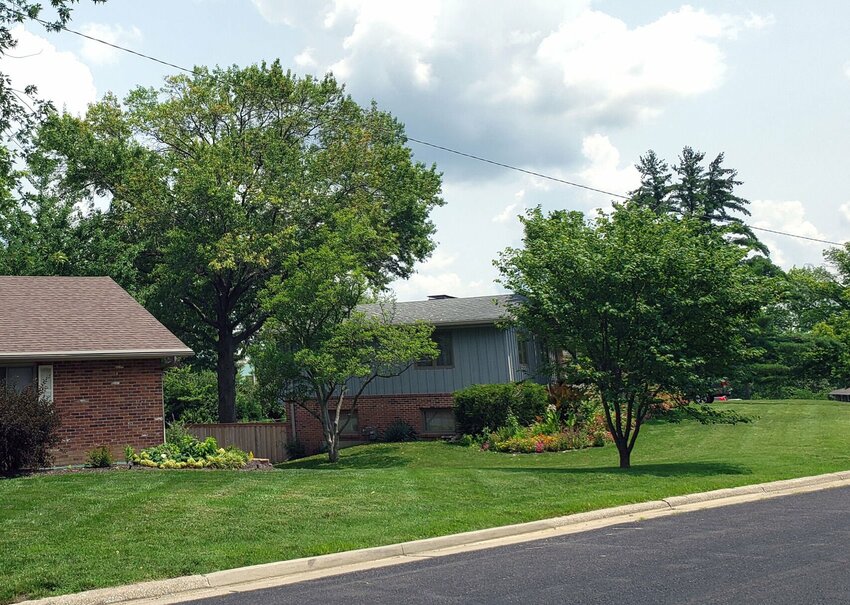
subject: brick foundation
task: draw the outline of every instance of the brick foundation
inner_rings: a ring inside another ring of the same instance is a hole
[[[412,425],[421,438],[439,438],[447,433],[429,433],[425,431],[423,409],[444,409],[453,407],[453,399],[451,393],[434,394],[381,395],[363,396],[359,399],[356,409],[359,434],[341,434],[343,444],[370,440],[369,433],[373,432],[379,434],[392,422],[399,419]],[[315,453],[320,450],[324,441],[320,422],[300,406],[294,406],[294,418],[297,438],[306,448],[308,453]],[[291,419],[287,421],[289,438],[293,437]],[[343,410],[347,412],[350,408],[350,401],[345,401]],[[292,405],[286,410],[292,416]]]
[[[117,462],[123,459],[124,446],[129,445],[137,449],[163,443],[164,434],[162,384],[162,368],[160,359],[151,360],[73,361],[53,363],[53,383],[54,403],[62,422],[59,430],[61,442],[55,456],[55,465],[83,463],[89,451],[101,445],[109,446]]]

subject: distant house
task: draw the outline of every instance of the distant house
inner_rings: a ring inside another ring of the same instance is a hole
[[[55,405],[61,420],[61,443],[56,454],[56,464],[82,463],[91,449],[104,444],[118,457],[126,444],[138,448],[162,443],[164,438],[162,375],[165,365],[177,358],[192,355],[192,351],[152,316],[109,277],[20,277],[0,276],[0,382],[20,390],[38,382],[45,396]]]
[[[833,391],[829,393],[829,398],[833,400],[845,402],[850,402],[850,388],[846,388],[844,389],[838,389]]]
[[[436,359],[418,362],[397,377],[375,380],[366,388],[342,436],[348,443],[366,440],[369,433],[378,433],[394,420],[399,419],[409,423],[424,437],[437,437],[454,433],[454,423],[452,393],[473,384],[504,383],[536,378],[541,352],[534,339],[525,337],[513,328],[502,328],[498,324],[516,298],[512,295],[485,296],[462,298],[440,295],[421,301],[395,303],[392,321],[402,324],[424,321],[436,326],[432,337],[441,352]],[[294,404],[289,410],[291,437],[297,439],[311,451],[318,449],[323,441],[320,422]],[[360,310],[374,315],[383,311],[379,305],[362,305]]]

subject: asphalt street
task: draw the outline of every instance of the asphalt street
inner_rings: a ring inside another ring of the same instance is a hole
[[[583,533],[455,555],[425,559],[402,565],[353,573],[291,585],[191,602],[208,605],[325,604],[391,603],[403,604],[437,603],[616,604],[765,603],[769,604],[850,603],[850,488],[839,488],[699,511],[609,527]]]

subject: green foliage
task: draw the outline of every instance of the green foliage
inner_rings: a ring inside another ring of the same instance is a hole
[[[161,89],[136,88],[121,103],[112,96],[91,107],[83,121],[67,115],[52,121],[42,132],[42,146],[62,161],[64,188],[83,194],[105,193],[113,197],[109,213],[117,219],[127,244],[142,247],[134,259],[143,279],[147,307],[196,351],[203,362],[217,361],[220,422],[236,420],[235,361],[265,322],[270,312],[261,308],[260,297],[274,276],[284,282],[301,268],[301,255],[326,245],[350,258],[370,284],[382,287],[397,277],[406,277],[433,250],[431,210],[441,204],[439,172],[414,161],[401,124],[375,106],[359,107],[330,75],[321,79],[295,76],[276,62],[240,68],[197,68],[194,74],[168,77]]]
[[[433,327],[423,323],[401,324],[394,321],[394,302],[386,299],[374,304],[366,311],[357,306],[379,286],[354,256],[330,239],[324,245],[292,257],[297,264],[288,275],[272,278],[263,297],[263,307],[270,316],[257,344],[249,350],[260,385],[261,396],[271,400],[282,400],[300,405],[321,421],[329,458],[333,460],[338,456],[339,428],[336,420],[345,396],[350,399],[349,409],[356,409],[357,400],[365,388],[374,381],[400,374],[418,360],[436,356],[437,350],[431,339]]]
[[[90,451],[87,456],[86,465],[93,468],[107,468],[112,466],[113,462],[113,458],[110,449],[106,446],[100,446]]]
[[[198,370],[188,365],[182,365],[178,367],[168,369],[163,375],[163,393],[166,418],[171,422],[178,421],[185,423],[211,423],[217,421],[218,408],[217,378],[215,372],[208,370]]]
[[[672,423],[678,423],[684,420],[694,420],[706,425],[715,424],[728,424],[733,425],[752,422],[753,418],[739,413],[734,410],[719,409],[706,405],[693,404],[676,406],[663,410],[652,417]]]
[[[561,351],[558,371],[565,383],[593,385],[600,398],[621,457],[621,465],[627,466],[642,421],[660,393],[702,392],[727,372],[730,364],[746,355],[746,344],[742,334],[749,320],[758,312],[765,297],[761,280],[743,263],[747,250],[728,243],[720,232],[705,229],[700,219],[659,215],[644,207],[620,206],[609,216],[601,215],[589,222],[581,212],[556,211],[545,217],[540,209],[531,210],[524,219],[524,249],[507,249],[497,263],[502,275],[502,283],[524,300],[512,309],[517,323],[524,329],[539,336],[553,351]]]
[[[489,434],[483,443],[487,445],[486,449],[499,452],[520,453],[537,453],[562,451],[603,446],[610,438],[604,416],[599,412],[585,422],[568,426],[561,423],[560,416],[553,405],[546,411],[546,417],[522,428],[513,416],[509,415],[506,425]]]
[[[417,433],[412,425],[402,420],[396,419],[385,428],[382,434],[382,440],[386,442],[400,442],[415,441],[417,438]]]
[[[41,397],[38,389],[30,387],[20,392],[0,382],[0,475],[12,475],[24,469],[34,469],[50,465],[53,459],[51,450],[60,443],[58,433],[60,419],[55,407]]]
[[[737,171],[723,166],[725,156],[721,152],[705,167],[703,163],[706,154],[686,146],[672,168],[651,150],[639,159],[636,167],[641,176],[641,186],[631,194],[627,204],[634,207],[646,208],[657,214],[695,219],[701,224],[726,235],[729,241],[745,248],[768,254],[767,249],[744,222],[743,217],[749,216],[748,201],[735,194],[735,188],[743,183],[737,179]]]
[[[526,426],[530,424],[538,417],[542,417],[546,412],[548,397],[545,387],[531,382],[519,382],[521,383],[472,385],[454,393],[454,410],[458,431],[462,433],[479,434],[486,428],[492,430],[507,425],[511,416],[521,425]]]
[[[213,437],[208,437],[202,441],[187,432],[181,424],[173,423],[166,429],[166,443],[141,450],[138,454],[132,454],[131,462],[145,467],[165,469],[199,469],[203,468],[224,469],[239,469],[252,459],[253,455],[232,446],[221,448]]]
[[[196,423],[214,423],[218,421],[218,397],[216,373],[210,370],[194,368],[190,364],[167,369],[163,376],[163,385],[165,416],[169,421],[187,424]],[[283,409],[271,398],[266,397],[251,377],[239,375],[236,381],[236,408],[238,421],[262,421],[272,419],[280,419],[283,415]]]

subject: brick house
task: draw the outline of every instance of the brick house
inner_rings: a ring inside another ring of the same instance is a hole
[[[17,389],[23,389],[37,381],[46,397],[53,403],[59,413],[61,442],[55,457],[56,464],[82,463],[93,447],[107,445],[118,458],[127,444],[139,448],[162,443],[164,438],[162,375],[164,367],[178,358],[192,355],[192,351],[160,323],[109,277],[22,277],[0,276],[0,380]]]
[[[435,326],[433,338],[441,353],[436,359],[417,363],[397,377],[377,379],[368,386],[359,400],[354,414],[346,415],[348,422],[341,436],[343,443],[349,445],[368,441],[396,419],[410,423],[423,438],[437,438],[455,433],[452,393],[473,384],[491,384],[527,380],[538,380],[537,370],[542,360],[541,350],[534,338],[527,338],[512,328],[504,328],[499,325],[514,297],[506,295],[459,298],[439,294],[426,300],[396,303],[393,318],[396,323],[411,323],[418,320],[425,321]],[[288,409],[289,438],[302,442],[309,452],[317,452],[324,442],[319,421],[298,405],[291,404]],[[379,313],[378,305],[364,305],[359,308],[366,313]]]

